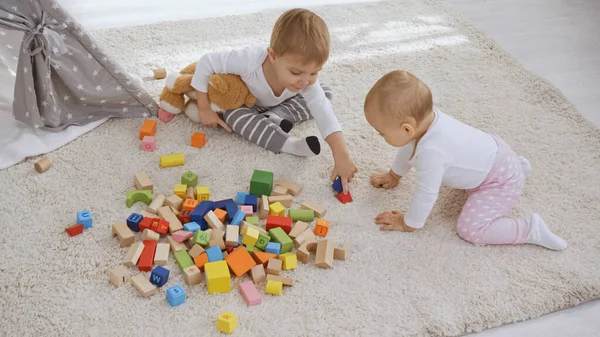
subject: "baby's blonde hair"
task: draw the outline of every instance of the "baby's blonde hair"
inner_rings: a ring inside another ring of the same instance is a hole
[[[330,38],[328,29],[323,19],[316,14],[306,9],[297,8],[288,10],[279,17],[273,29],[270,42],[270,46],[278,56],[287,53],[292,53],[300,55],[306,63],[315,63],[322,66],[329,58]]]
[[[418,125],[432,110],[433,106],[431,91],[428,86],[415,76],[407,71],[392,71],[385,75],[375,83],[366,96],[364,106],[365,111],[375,111],[384,115],[402,120],[408,117],[413,117]]]

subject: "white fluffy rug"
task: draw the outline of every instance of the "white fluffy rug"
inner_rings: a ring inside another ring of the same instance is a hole
[[[529,318],[600,297],[598,206],[600,202],[600,132],[584,119],[555,88],[526,71],[497,46],[447,8],[446,2],[413,0],[327,7],[315,9],[328,21],[333,37],[332,59],[321,77],[336,89],[335,107],[355,162],[361,170],[352,187],[355,203],[342,206],[332,195],[328,177],[333,164],[329,149],[316,158],[304,159],[269,153],[221,130],[206,130],[209,144],[202,150],[189,147],[190,134],[202,128],[181,116],[167,124],[158,123],[158,150],[154,153],[141,152],[137,135],[141,120],[112,120],[49,155],[55,166],[41,176],[33,170],[33,159],[0,172],[0,187],[4,196],[0,215],[5,229],[0,237],[0,321],[0,335],[138,335],[217,335],[216,319],[223,310],[238,314],[237,336],[327,335],[452,336]],[[304,183],[305,189],[297,200],[313,199],[329,206],[330,238],[346,242],[352,247],[348,261],[336,261],[334,269],[324,270],[308,264],[288,273],[297,283],[280,297],[265,295],[263,305],[247,308],[237,288],[229,294],[207,295],[204,283],[189,288],[171,257],[172,275],[168,285],[181,284],[189,295],[186,304],[172,309],[165,300],[165,287],[151,298],[141,298],[131,285],[115,288],[108,283],[108,271],[122,261],[125,252],[111,236],[111,225],[126,218],[132,210],[125,208],[125,191],[133,186],[133,173],[143,169],[153,178],[157,192],[168,193],[186,169],[197,172],[202,183],[211,186],[213,200],[232,197],[236,191],[247,189],[253,168],[272,170],[277,177]],[[519,153],[529,158],[534,167],[518,210],[541,212],[553,230],[570,244],[565,252],[553,252],[534,246],[500,247],[476,247],[459,239],[454,224],[465,198],[463,192],[444,190],[425,228],[411,234],[379,232],[372,219],[380,210],[406,209],[415,176],[407,175],[400,188],[390,191],[374,190],[368,183],[370,172],[386,169],[394,153],[367,124],[362,113],[363,96],[379,76],[392,69],[406,69],[423,78],[432,88],[437,106],[453,116],[505,138]],[[98,39],[129,69],[141,76],[149,76],[155,65],[178,69],[209,51],[267,42],[272,25],[280,11],[253,15],[172,23],[97,32]],[[91,209],[95,226],[74,239],[67,236],[63,228],[74,223],[76,210]],[[184,167],[159,169],[158,155],[183,151],[187,160]],[[296,136],[318,133],[313,121],[295,128]],[[158,95],[162,81],[153,81],[147,86]]]

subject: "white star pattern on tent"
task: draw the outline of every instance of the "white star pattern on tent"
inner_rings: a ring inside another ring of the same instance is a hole
[[[125,107],[121,110],[125,113],[126,111],[127,113],[129,109],[126,107]]]
[[[68,115],[67,113],[67,117],[70,121],[73,117],[73,116],[70,112]]]
[[[24,67],[23,70],[24,73],[28,73],[29,69],[26,67]]]
[[[100,103],[102,104],[106,103],[106,100],[101,100]]]
[[[12,8],[14,11],[18,11],[18,10],[17,6],[13,6]]]
[[[70,98],[70,96],[66,95],[63,97],[63,99],[65,102],[69,100]]]
[[[48,103],[44,100],[41,104],[45,107],[47,107]]]
[[[80,101],[86,101],[86,98],[84,97],[80,97]]]
[[[93,72],[93,76],[97,76],[99,73],[97,70]]]
[[[77,87],[78,90],[83,90],[83,88],[84,88],[82,84],[79,84]]]
[[[7,33],[3,30],[0,30],[0,36],[5,36],[6,34]]]
[[[58,3],[54,2],[52,6],[52,8],[56,10],[56,9],[60,8],[59,7]]]
[[[14,19],[14,15],[9,13],[8,15],[8,19],[10,20]]]
[[[118,86],[114,89],[118,92],[122,91],[122,87],[120,86]]]
[[[13,49],[13,46],[9,44],[8,44],[5,46],[9,49]]]
[[[145,116],[146,118],[149,117],[149,113],[145,112],[142,114],[144,118]]]
[[[96,86],[96,91],[102,91],[102,87],[103,86],[100,85]]]
[[[75,66],[71,69],[75,72],[78,72],[78,68],[79,67]]]

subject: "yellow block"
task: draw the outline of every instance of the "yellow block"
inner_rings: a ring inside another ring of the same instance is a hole
[[[244,235],[241,243],[247,247],[254,247],[254,246],[258,240],[259,235],[259,231],[255,228],[248,227],[245,234]]]
[[[275,216],[284,216],[285,208],[280,202],[278,202],[271,204],[269,207],[270,211],[269,214]]]
[[[160,167],[170,167],[174,166],[183,165],[185,162],[184,154],[182,153],[178,153],[176,154],[167,155],[163,156],[160,156]]]
[[[212,294],[216,292],[221,293],[226,293],[231,291],[230,273],[228,265],[225,260],[220,260],[222,261],[211,262],[204,264],[205,277],[208,293]]]
[[[279,281],[271,280],[267,280],[265,293],[275,295],[281,295],[283,286],[283,283]]]
[[[283,260],[282,261],[282,269],[287,270],[289,270],[297,268],[297,258],[296,254],[289,253],[279,254],[279,259]]]
[[[197,200],[200,201],[205,201],[210,199],[210,191],[208,186],[197,186],[196,189]]]
[[[187,198],[186,197],[187,185],[183,184],[176,184],[174,187],[174,194],[178,196],[183,199]]]
[[[225,333],[229,334],[233,332],[233,331],[236,327],[237,323],[237,319],[236,315],[230,312],[224,312],[218,317],[217,327],[219,331]]]

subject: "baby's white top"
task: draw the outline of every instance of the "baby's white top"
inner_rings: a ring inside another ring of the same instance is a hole
[[[206,93],[208,89],[209,76],[216,73],[239,74],[257,100],[257,106],[270,107],[278,105],[299,93],[303,96],[324,140],[332,133],[342,130],[333,110],[331,103],[326,97],[324,91],[320,85],[318,80],[297,93],[285,89],[279,97],[274,94],[265,77],[262,66],[267,56],[267,47],[261,46],[254,46],[238,50],[210,53],[203,56],[198,62],[191,84],[196,90]]]
[[[410,206],[405,216],[405,223],[409,226],[415,228],[423,227],[438,197],[441,185],[456,189],[471,189],[480,185],[489,173],[494,162],[498,147],[494,138],[487,133],[465,124],[434,108],[434,120],[425,134],[418,143],[413,157],[411,158],[415,145],[414,141],[402,147],[398,150],[392,166],[392,171],[401,176],[405,175],[413,166],[416,170],[416,189],[413,193]]]

